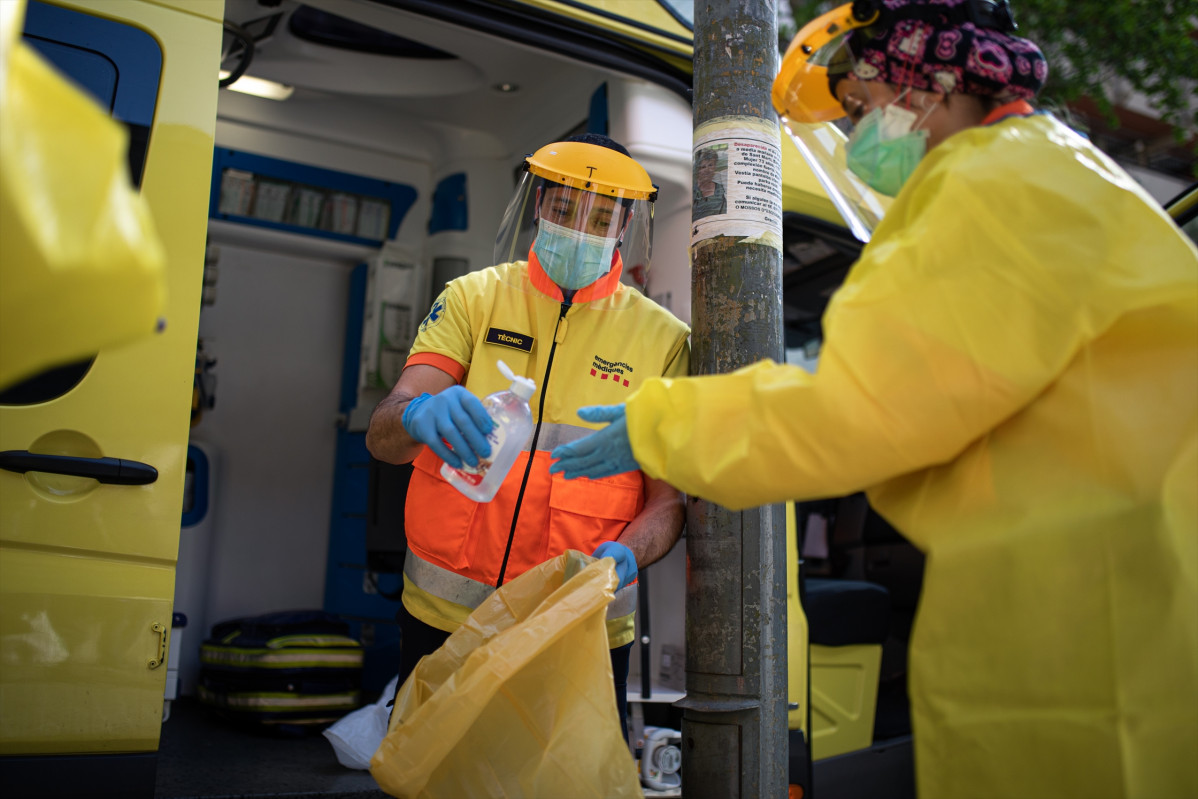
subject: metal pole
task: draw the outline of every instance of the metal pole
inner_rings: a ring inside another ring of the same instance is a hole
[[[783,360],[781,265],[781,142],[769,92],[779,64],[774,0],[704,0],[694,6],[694,201],[692,215],[692,374],[723,373],[764,358]],[[688,799],[787,796],[787,718],[785,516],[782,504],[737,512],[692,497],[687,514],[686,698],[678,704],[683,708],[683,795]],[[712,188],[711,170],[722,180],[721,187]]]

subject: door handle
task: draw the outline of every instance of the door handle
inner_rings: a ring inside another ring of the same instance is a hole
[[[156,622],[151,625],[152,632],[156,634],[158,638],[157,656],[153,657],[148,660],[148,668],[152,670],[157,668],[163,664],[167,659],[168,653],[168,636],[165,625],[159,622]]]
[[[19,473],[33,471],[91,478],[105,484],[126,485],[146,485],[156,481],[159,472],[153,466],[132,460],[113,458],[94,458],[40,454],[23,451],[12,450],[0,452],[0,468]]]

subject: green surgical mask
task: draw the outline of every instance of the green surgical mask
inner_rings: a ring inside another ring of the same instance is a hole
[[[917,115],[908,109],[891,104],[871,111],[856,125],[846,144],[848,168],[856,175],[881,194],[893,197],[897,194],[926,152],[927,131],[913,129]]]
[[[562,289],[580,289],[594,282],[611,269],[613,253],[617,243],[616,239],[587,234],[540,219],[538,223],[538,230],[533,249],[545,273]]]

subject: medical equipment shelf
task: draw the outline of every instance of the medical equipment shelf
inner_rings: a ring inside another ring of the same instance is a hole
[[[411,186],[226,148],[218,146],[215,150],[209,213],[210,218],[354,244],[375,246],[396,236],[400,223],[415,201],[418,192]]]

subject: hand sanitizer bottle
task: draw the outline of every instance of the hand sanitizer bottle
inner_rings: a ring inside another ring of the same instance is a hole
[[[489,502],[495,495],[532,431],[533,425],[529,400],[535,391],[535,383],[531,379],[515,375],[501,359],[498,363],[499,370],[511,383],[509,388],[487,396],[481,401],[496,425],[488,437],[491,447],[491,458],[481,460],[477,468],[463,464],[462,468],[456,469],[443,462],[440,474],[452,485],[475,502]]]

